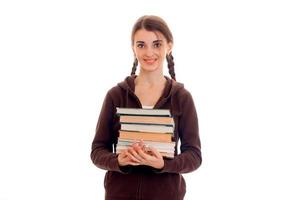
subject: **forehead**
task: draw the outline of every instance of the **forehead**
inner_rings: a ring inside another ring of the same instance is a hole
[[[161,40],[165,41],[166,40],[163,34],[158,31],[148,31],[144,29],[141,29],[137,31],[134,35],[134,39],[135,43],[137,41],[152,42],[156,40]]]

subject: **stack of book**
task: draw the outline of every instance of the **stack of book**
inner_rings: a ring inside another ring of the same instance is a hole
[[[119,153],[127,148],[137,141],[142,140],[146,146],[151,146],[155,148],[159,151],[162,156],[169,158],[173,158],[174,156],[175,144],[172,140],[174,132],[174,121],[169,110],[165,109],[150,109],[128,108],[121,108],[117,107],[117,113],[120,117],[120,121],[121,127],[119,134],[118,143],[116,149],[116,153]]]

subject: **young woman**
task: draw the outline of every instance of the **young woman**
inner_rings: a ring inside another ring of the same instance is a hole
[[[172,52],[173,40],[172,34],[164,20],[156,16],[144,16],[139,18],[133,27],[131,41],[132,39],[132,49],[135,57],[133,66],[131,76],[126,77],[124,81],[119,83],[108,91],[104,100],[97,125],[95,137],[92,144],[91,159],[96,166],[107,171],[105,177],[104,183],[106,200],[132,200],[136,199],[151,200],[179,200],[183,199],[186,191],[186,185],[182,173],[188,173],[194,171],[200,166],[202,161],[201,152],[201,148],[198,129],[198,121],[195,106],[191,94],[184,88],[183,84],[176,82]],[[116,107],[141,108],[169,109],[174,119],[175,124],[174,137],[176,144],[175,153],[175,157],[171,159],[164,158],[155,148],[151,147],[145,152],[142,141],[133,145],[126,150],[119,154],[113,153],[113,146],[117,143],[120,127],[119,118],[116,114]],[[163,75],[163,64],[165,59],[167,60],[169,71],[171,78]],[[177,150],[177,144],[180,139],[180,154]],[[139,68],[139,74],[135,75],[137,65]]]

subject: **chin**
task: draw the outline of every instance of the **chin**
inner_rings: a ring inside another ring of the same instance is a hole
[[[144,63],[143,64],[141,67],[144,71],[149,71],[150,72],[158,70],[160,67],[159,63],[150,64]]]
[[[152,72],[157,70],[160,68],[157,66],[147,66],[143,65],[145,66],[141,67],[144,71]]]

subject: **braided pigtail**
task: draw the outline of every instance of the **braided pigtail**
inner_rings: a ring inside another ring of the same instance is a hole
[[[137,68],[138,62],[137,58],[135,58],[132,69],[131,74],[131,75],[135,75],[135,73]]]
[[[170,53],[166,55],[166,57],[168,65],[169,73],[172,79],[176,81],[176,77],[174,67],[174,59],[172,55],[172,52],[170,52]]]

